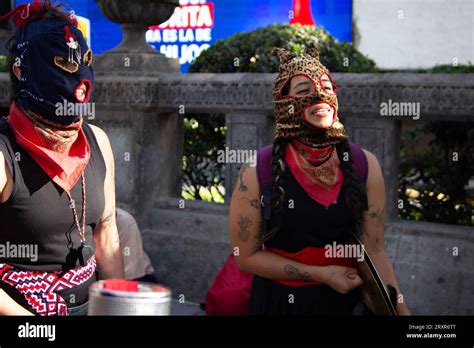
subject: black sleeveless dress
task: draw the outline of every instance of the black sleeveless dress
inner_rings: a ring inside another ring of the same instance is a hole
[[[14,185],[13,191],[9,199],[4,204],[0,203],[0,245],[37,245],[37,260],[24,258],[0,258],[0,263],[6,263],[20,270],[48,272],[66,271],[80,266],[77,249],[80,245],[80,238],[66,192],[49,178],[43,170],[21,146],[17,144],[15,137],[9,125],[4,119],[0,119],[0,149],[12,174]],[[104,186],[106,171],[105,162],[94,134],[90,126],[84,122],[83,129],[89,145],[91,154],[90,159],[85,171],[86,191],[86,242],[95,251],[95,245],[92,238],[92,234],[99,221],[105,207]],[[71,190],[71,195],[76,204],[76,208],[79,219],[82,215],[82,185],[80,179]],[[79,305],[87,300],[87,283],[74,289],[75,305]],[[4,289],[10,296],[20,304],[25,305],[24,297],[10,286],[0,281],[0,288]]]
[[[354,222],[350,209],[346,202],[345,197],[346,191],[342,189],[336,203],[327,208],[312,199],[297,182],[288,166],[282,175],[283,185],[285,192],[285,200],[283,205],[282,222],[281,228],[277,235],[270,241],[265,243],[266,247],[279,249],[286,252],[295,253],[306,247],[313,247],[322,248],[326,245],[335,242],[339,244],[344,244],[344,237],[347,231],[352,229]],[[255,276],[254,275],[248,305],[248,315],[351,315],[360,298],[360,291],[358,287],[346,294],[340,294],[325,284],[317,285],[289,286],[263,277]],[[289,204],[292,199],[293,206]],[[363,204],[367,204],[366,200]]]

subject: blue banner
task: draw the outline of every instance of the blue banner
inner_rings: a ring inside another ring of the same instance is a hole
[[[180,0],[180,6],[166,23],[150,28],[146,35],[147,42],[168,57],[179,58],[182,72],[186,72],[189,64],[202,50],[208,47],[218,39],[223,39],[239,32],[246,32],[272,24],[299,23],[322,26],[340,41],[352,41],[352,0],[195,0]],[[64,0],[61,1],[72,14],[78,17],[81,27],[88,39],[94,53],[99,54],[118,45],[123,37],[119,25],[110,21],[102,14],[97,3],[93,0]],[[26,2],[17,0],[17,4]]]

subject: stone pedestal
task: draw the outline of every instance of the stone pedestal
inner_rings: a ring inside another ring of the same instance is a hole
[[[170,59],[158,52],[146,42],[144,36],[148,26],[130,24],[122,24],[123,38],[121,44],[103,54],[94,57],[94,68],[97,75],[103,75],[112,73],[116,75],[141,76],[158,76],[162,73],[179,72],[180,67],[178,59]]]
[[[97,0],[98,4],[105,16],[114,22],[121,24],[123,35],[122,41],[118,46],[95,58],[94,66],[98,74],[107,74],[113,71],[114,74],[136,76],[143,75],[147,76],[154,75],[165,72],[179,72],[179,62],[175,59],[168,59],[163,54],[159,53],[145,41],[145,34],[149,26],[161,24],[171,17],[176,7],[179,5],[179,0]]]
[[[271,116],[266,116],[265,114],[261,114],[254,112],[243,111],[239,112],[231,112],[226,114],[226,125],[227,127],[226,144],[229,150],[248,150],[255,152],[272,141],[273,133],[268,131],[273,129]],[[225,168],[225,203],[230,202],[237,175],[243,163],[226,163]]]
[[[387,209],[386,217],[388,221],[392,221],[396,219],[397,214],[398,184],[399,152],[400,146],[401,121],[389,119],[375,119],[376,116],[370,119],[347,114],[345,124],[348,130],[351,141],[363,148],[371,152],[377,157],[382,169],[385,181]]]
[[[116,75],[140,77],[141,76],[154,76],[159,77],[160,73],[168,72],[174,72],[178,73],[180,68],[178,59],[174,59],[166,58],[164,55],[157,52],[151,53],[125,52],[116,52],[108,52],[102,55],[95,56],[93,65],[95,74],[98,76],[105,75],[112,73]]]
[[[11,35],[11,32],[8,30],[4,29],[0,29],[0,55],[8,55],[8,51],[5,47],[5,45]]]
[[[183,132],[182,117],[172,111],[160,112],[158,104],[158,82],[162,73],[179,73],[179,63],[177,59],[168,59],[145,42],[145,34],[149,25],[157,25],[167,20],[179,4],[179,0],[97,0],[103,13],[114,22],[122,24],[123,39],[120,45],[94,58],[93,65],[96,76],[96,86],[94,97],[97,104],[96,119],[92,121],[103,128],[109,136],[113,148],[116,165],[116,187],[117,205],[123,207],[132,213],[142,228],[149,225],[154,201],[158,197],[181,196],[181,165],[183,142]]]

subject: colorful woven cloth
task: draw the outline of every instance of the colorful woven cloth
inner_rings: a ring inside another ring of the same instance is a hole
[[[67,316],[67,306],[65,300],[57,293],[66,289],[71,289],[85,283],[94,275],[96,268],[96,261],[95,256],[89,259],[84,267],[80,267],[64,272],[54,272],[50,273],[44,272],[31,272],[18,270],[7,264],[0,264],[0,281],[4,282],[12,286],[22,294],[28,303],[39,316],[52,316],[56,315],[63,316]]]

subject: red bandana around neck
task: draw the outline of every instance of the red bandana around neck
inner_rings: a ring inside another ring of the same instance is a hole
[[[336,149],[333,145],[320,149],[307,146],[296,140],[291,140],[286,148],[285,157],[286,162],[297,181],[307,194],[314,200],[327,208],[332,204],[336,204],[343,182],[343,174],[340,168]]]
[[[7,120],[16,138],[17,143],[25,149],[35,161],[53,181],[66,191],[69,192],[79,179],[88,164],[90,157],[90,149],[85,135],[82,128],[82,120],[77,126],[77,137],[72,144],[69,151],[62,152],[57,150],[60,146],[56,143],[67,140],[60,136],[61,131],[53,132],[48,128],[51,124],[46,127],[33,122],[15,102],[12,102],[9,116]],[[71,130],[67,130],[68,137],[70,137]],[[41,117],[35,116],[37,120]]]

